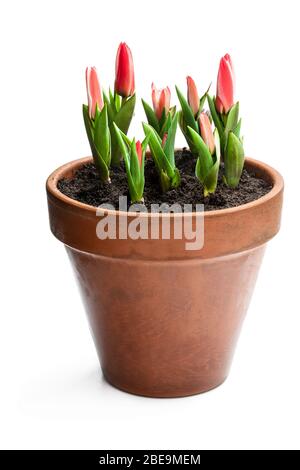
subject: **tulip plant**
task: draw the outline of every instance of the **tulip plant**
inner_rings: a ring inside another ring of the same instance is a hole
[[[189,75],[187,78],[187,101],[177,86],[176,89],[177,93],[181,106],[182,110],[180,111],[179,120],[179,124],[192,153],[197,156],[197,149],[194,145],[193,141],[190,136],[190,133],[187,127],[191,127],[195,132],[200,132],[200,125],[199,121],[200,115],[203,109],[208,91],[208,89],[200,99],[199,97],[196,85],[193,79]]]
[[[125,43],[121,43],[118,49],[116,59],[116,64],[114,94],[113,94],[110,89],[108,97],[104,92],[104,101],[107,105],[109,125],[111,134],[112,160],[112,165],[119,165],[121,157],[119,152],[117,134],[116,136],[114,123],[121,129],[123,133],[127,134],[133,115],[136,101],[135,88],[134,68],[131,50],[129,48]]]
[[[114,123],[114,126],[120,150],[124,159],[129,191],[132,203],[136,203],[143,202],[144,182],[144,168],[145,154],[148,143],[148,138],[146,137],[142,143],[140,141],[130,140]]]
[[[239,116],[239,102],[234,103],[234,91],[235,79],[232,61],[230,55],[226,54],[220,61],[217,82],[217,93],[215,98],[208,95],[208,102],[212,118],[220,136],[221,148],[221,153],[224,160],[225,172],[224,181],[230,187],[234,188],[238,185],[244,164],[244,156],[243,141],[240,137],[241,123]]]
[[[119,149],[117,136],[115,132],[114,123],[126,134],[127,134],[134,110],[136,101],[135,92],[135,86],[133,62],[131,51],[125,43],[121,43],[118,49],[116,60],[116,71],[114,93],[109,90],[109,96],[102,91],[95,67],[88,67],[86,70],[86,81],[88,100],[88,106],[83,105],[83,116],[87,134],[95,164],[99,172],[101,181],[109,181],[109,170],[110,164],[115,165],[119,165],[121,157]]]
[[[121,43],[117,51],[114,93],[110,90],[108,95],[102,91],[95,67],[87,67],[86,72],[86,80],[88,105],[83,105],[83,117],[95,165],[99,173],[100,181],[110,182],[110,165],[120,165],[121,158],[124,160],[131,202],[143,202],[145,154],[148,144],[157,172],[162,191],[167,191],[180,185],[180,174],[176,166],[174,146],[178,122],[193,155],[197,157],[195,173],[203,187],[204,196],[214,193],[217,187],[220,162],[224,161],[224,182],[231,188],[237,187],[241,176],[244,164],[243,140],[240,136],[241,122],[239,115],[239,102],[234,101],[234,88],[235,80],[233,66],[229,53],[221,58],[218,72],[216,97],[211,97],[208,90],[200,97],[194,80],[188,75],[187,80],[187,98],[176,88],[181,109],[178,113],[175,106],[170,107],[171,95],[169,86],[160,90],[152,83],[152,107],[143,100],[142,101],[148,123],[143,123],[145,138],[142,142],[128,139],[127,134],[135,106],[135,84],[133,63],[131,51],[125,43]],[[207,99],[209,111],[203,110]],[[214,132],[211,125],[215,126]]]
[[[159,176],[161,188],[164,193],[171,188],[175,188],[179,186],[180,182],[180,175],[178,169],[176,168],[174,147],[175,143],[175,138],[178,121],[178,113],[175,113],[173,117],[170,114],[170,124],[168,130],[164,135],[162,139],[157,132],[151,125],[144,123],[143,124],[145,134],[149,141],[149,145],[154,162]]]
[[[88,106],[83,104],[83,114],[85,126],[95,165],[98,170],[101,181],[109,181],[109,170],[111,159],[111,144],[110,133],[108,124],[107,107],[103,102],[102,92],[100,86],[97,74],[95,67],[88,67],[86,70],[86,82],[88,98]]]
[[[164,135],[167,134],[169,128],[171,124],[173,118],[176,111],[176,107],[170,107],[171,93],[169,87],[164,88],[160,90],[152,83],[152,98],[153,110],[147,102],[142,99],[142,102],[149,125],[151,125],[163,140]]]

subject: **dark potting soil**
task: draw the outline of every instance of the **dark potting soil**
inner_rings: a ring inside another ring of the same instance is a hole
[[[219,174],[219,182],[215,193],[204,198],[202,185],[195,175],[195,168],[196,160],[186,148],[176,152],[176,163],[181,175],[181,185],[177,188],[162,194],[156,170],[152,158],[147,159],[145,163],[145,178],[144,203],[148,210],[152,204],[161,204],[165,203],[169,205],[176,203],[181,205],[192,204],[195,211],[196,204],[203,204],[206,211],[216,210],[234,207],[256,200],[270,191],[273,186],[244,169],[238,187],[234,189],[228,188],[223,181],[224,168],[221,163]],[[111,204],[119,210],[119,196],[127,196],[130,203],[125,169],[123,163],[118,167],[112,167],[110,173],[111,183],[100,183],[94,163],[88,163],[79,168],[72,179],[61,179],[58,183],[58,189],[64,194],[73,199],[96,207],[102,204]]]

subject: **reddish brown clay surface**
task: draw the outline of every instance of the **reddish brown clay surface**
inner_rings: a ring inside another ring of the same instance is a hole
[[[57,170],[48,178],[47,187],[50,223],[53,234],[65,244],[79,283],[103,373],[109,382],[121,389],[137,394],[155,397],[178,397],[204,392],[222,383],[227,376],[238,335],[250,300],[266,244],[279,230],[283,191],[283,180],[277,172],[263,163],[250,159],[246,161],[247,167],[273,184],[273,189],[262,198],[239,207],[204,213],[204,247],[198,251],[185,251],[186,239],[180,240],[98,240],[96,233],[96,227],[103,213],[96,215],[96,208],[81,203],[69,198],[58,191],[56,182],[63,177],[70,177],[86,158],[65,165]],[[115,212],[116,217],[127,217],[128,222],[135,218],[134,214]],[[176,215],[156,215],[144,215],[149,223],[151,217],[170,217],[173,221]],[[195,219],[195,213],[186,216]]]

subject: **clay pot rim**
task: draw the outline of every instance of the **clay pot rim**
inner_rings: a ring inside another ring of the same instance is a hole
[[[275,197],[283,190],[284,182],[280,173],[276,170],[263,162],[247,157],[245,160],[245,166],[259,172],[261,177],[273,185],[272,189],[265,195],[251,202],[230,208],[221,209],[209,211],[178,214],[174,213],[149,213],[127,212],[117,210],[103,209],[103,214],[108,215],[114,215],[120,217],[135,218],[137,215],[147,217],[183,217],[194,215],[201,214],[208,218],[229,215],[237,212],[246,210],[263,204]],[[58,181],[64,177],[69,172],[77,169],[84,164],[92,161],[92,157],[84,157],[67,163],[59,167],[51,173],[47,180],[46,185],[47,192],[63,203],[72,206],[76,209],[87,211],[92,215],[96,215],[97,207],[80,202],[65,195],[57,187]]]

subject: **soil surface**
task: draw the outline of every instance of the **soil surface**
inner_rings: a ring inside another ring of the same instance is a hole
[[[148,210],[151,204],[161,204],[165,203],[169,205],[176,203],[181,205],[192,204],[195,211],[197,204],[203,204],[206,211],[223,209],[238,206],[256,200],[270,191],[273,186],[244,169],[238,187],[234,189],[227,188],[222,179],[224,169],[222,163],[219,172],[219,181],[216,192],[208,197],[204,198],[202,185],[195,176],[195,168],[196,160],[186,148],[176,152],[176,163],[181,175],[181,186],[162,194],[154,164],[150,156],[145,163],[145,178],[144,203]],[[104,203],[113,205],[115,209],[119,209],[119,196],[127,196],[130,203],[125,169],[123,163],[118,167],[110,168],[111,183],[100,183],[94,163],[88,163],[79,168],[73,179],[63,179],[58,182],[58,189],[64,194],[73,199],[96,207]]]

